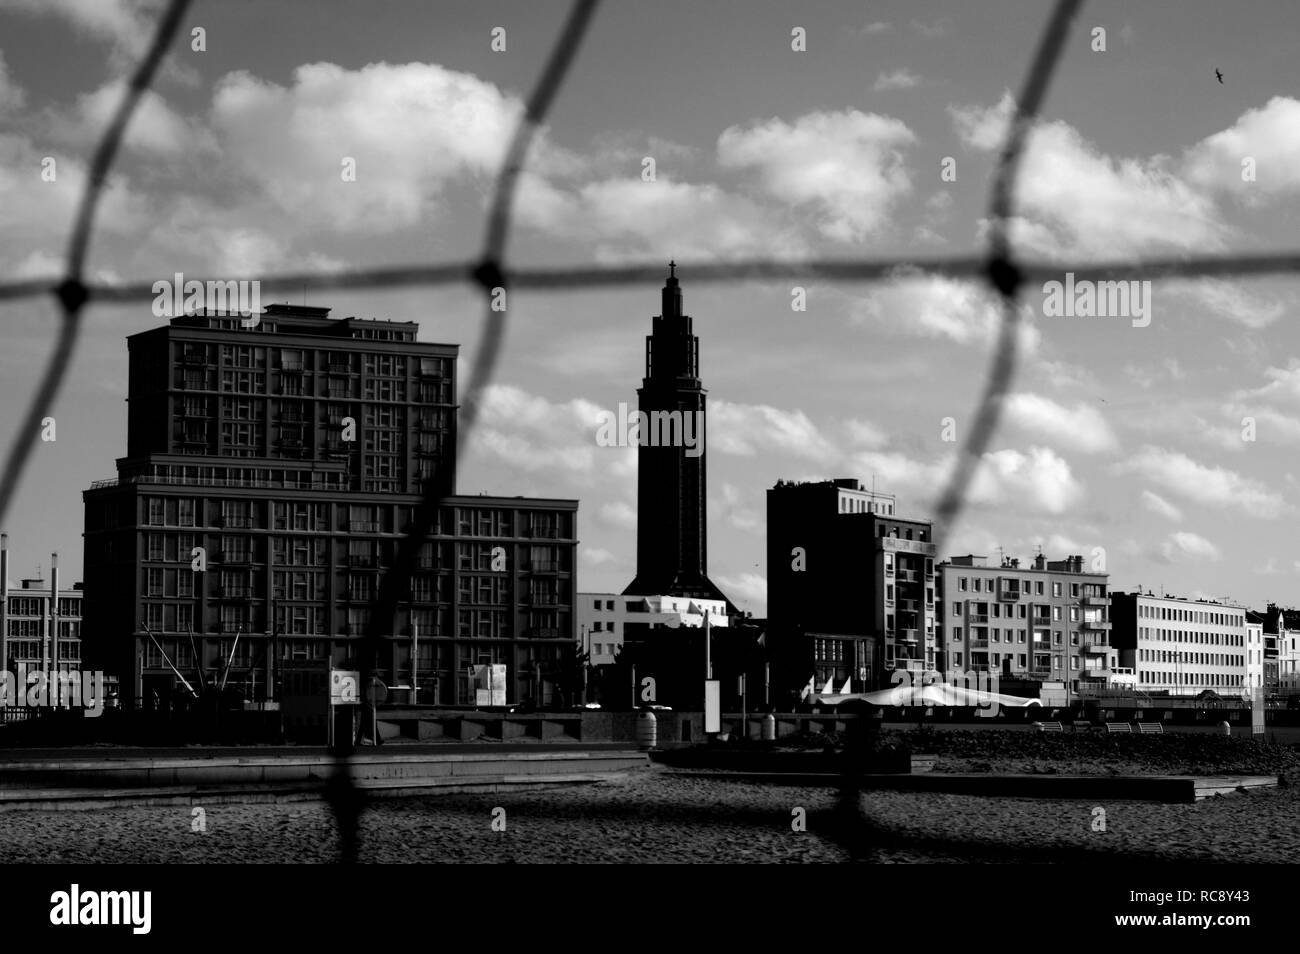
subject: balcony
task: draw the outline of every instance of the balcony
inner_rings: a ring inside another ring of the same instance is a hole
[[[253,526],[253,518],[249,516],[233,515],[223,515],[220,520],[219,525],[225,528],[236,529],[251,529]]]
[[[185,354],[182,359],[183,366],[205,366],[209,363],[206,354]]]
[[[251,554],[247,551],[222,551],[220,557],[220,563],[223,565],[248,565],[252,563]]]
[[[560,539],[560,533],[558,529],[553,527],[532,527],[529,532],[529,537],[537,539]]]
[[[903,612],[910,612],[914,613],[919,611],[919,601],[912,599],[902,599],[898,601],[898,609]]]
[[[914,570],[898,569],[895,573],[896,579],[901,582],[917,582],[917,572]]]
[[[376,569],[378,565],[376,556],[368,555],[351,554],[348,558],[348,566],[356,568],[371,569]]]
[[[987,649],[989,646],[989,640],[985,638],[986,639],[971,639],[969,643],[970,650]]]
[[[1032,625],[1036,627],[1050,627],[1052,623],[1052,620],[1050,616],[1040,616],[1036,615],[1032,617]]]
[[[1083,653],[1090,653],[1108,654],[1111,647],[1109,643],[1103,642],[1087,641],[1083,643]]]
[[[1080,623],[1080,629],[1088,631],[1102,632],[1111,630],[1113,624],[1109,621],[1095,621],[1085,620]]]
[[[989,616],[985,614],[967,613],[967,621],[969,625],[987,625],[989,621]]]
[[[1023,591],[1017,588],[1013,589],[1009,588],[1007,589],[1000,589],[998,592],[998,599],[1002,602],[1015,602],[1020,600],[1024,594]]]
[[[1104,607],[1109,605],[1109,598],[1105,596],[1084,596],[1082,602],[1084,606],[1095,607]]]
[[[557,573],[561,571],[558,562],[554,561],[530,561],[527,565],[528,570],[534,573]]]
[[[895,640],[901,642],[914,643],[918,642],[919,636],[919,630],[912,628],[903,628],[895,631]]]

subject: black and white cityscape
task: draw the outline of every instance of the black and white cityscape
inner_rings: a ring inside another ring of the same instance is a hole
[[[385,3],[231,4],[161,0],[13,0],[0,6],[0,401],[9,410],[0,437],[0,862],[69,864],[86,873],[48,899],[50,925],[150,928],[147,898],[99,892],[99,864],[1178,864],[1177,880],[1112,882],[1091,913],[1117,931],[1174,925],[1229,932],[1262,923],[1241,883],[1196,875],[1208,864],[1291,863],[1300,847],[1300,561],[1293,556],[1300,385],[1294,243],[1300,98],[1289,82],[1300,12],[1261,0],[1223,4],[940,2]]]

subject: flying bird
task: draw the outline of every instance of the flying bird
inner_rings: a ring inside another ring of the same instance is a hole
[[[1216,68],[1215,73],[1217,79],[1220,84],[1223,84],[1223,75],[1220,70]]]

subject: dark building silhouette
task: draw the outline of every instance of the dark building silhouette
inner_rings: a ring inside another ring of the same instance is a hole
[[[735,606],[707,576],[705,397],[699,374],[699,341],[692,329],[692,318],[684,313],[682,293],[675,271],[675,263],[670,263],[670,274],[662,291],[661,314],[653,317],[652,334],[646,338],[646,373],[637,394],[642,424],[638,454],[637,575],[622,593],[626,595],[679,596],[725,600],[729,616],[737,614]]]
[[[194,314],[130,337],[127,456],[117,461],[117,478],[97,482],[85,494],[85,589],[86,667],[119,674],[126,702],[170,695],[181,684],[173,666],[194,686],[225,680],[255,701],[274,696],[267,684],[281,675],[276,660],[353,668],[378,588],[426,488],[455,493],[457,345],[416,342],[417,323],[327,317],[329,309],[272,304],[251,329],[236,315]],[[446,497],[397,612],[376,671],[390,684],[410,684],[414,652],[422,704],[474,704],[470,666],[506,664],[508,701],[551,696],[564,653],[572,653],[577,501],[464,495]],[[196,547],[203,551],[205,568],[194,565]]]
[[[768,641],[773,658],[772,681],[775,701],[813,681],[818,692],[830,682],[837,691],[848,684],[853,692],[891,685],[892,670],[903,669],[918,673],[934,667],[936,652],[934,562],[936,553],[930,521],[897,517],[894,496],[865,489],[857,479],[844,478],[814,482],[779,482],[767,492]]]

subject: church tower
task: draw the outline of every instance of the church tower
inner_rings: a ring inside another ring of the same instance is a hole
[[[637,575],[624,591],[624,595],[664,595],[726,600],[729,616],[737,612],[730,600],[707,578],[705,415],[705,391],[699,378],[699,342],[692,330],[692,318],[684,313],[682,292],[675,271],[675,262],[669,262],[670,273],[661,294],[661,314],[652,318],[652,334],[646,338],[646,370],[642,385],[637,392],[642,430],[638,455]],[[693,447],[680,440],[673,445],[654,439],[664,433],[664,420],[683,425],[676,433],[694,439]]]

